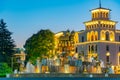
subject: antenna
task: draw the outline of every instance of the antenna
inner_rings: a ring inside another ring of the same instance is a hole
[[[101,8],[101,0],[99,0],[99,8]]]

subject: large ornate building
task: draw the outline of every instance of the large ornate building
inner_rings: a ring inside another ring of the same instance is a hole
[[[67,31],[62,31],[55,34],[55,46],[56,52],[54,53],[57,53],[59,55],[72,56],[74,55],[75,51],[75,44],[78,43],[78,32],[71,31],[71,33],[68,29]]]
[[[81,53],[89,57],[87,58],[90,59],[92,57],[98,57],[98,59],[104,61],[105,64],[110,63],[113,65],[120,65],[120,31],[116,29],[116,24],[117,22],[110,19],[110,14],[111,10],[106,8],[101,7],[101,3],[100,6],[98,8],[90,10],[92,15],[92,19],[89,21],[84,22],[85,26],[85,30],[80,32],[79,35],[79,43],[76,44],[77,52],[77,53],[81,54]]]

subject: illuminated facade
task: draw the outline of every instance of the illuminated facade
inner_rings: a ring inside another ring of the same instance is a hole
[[[98,59],[104,61],[105,64],[110,63],[113,65],[120,65],[120,31],[116,29],[116,24],[117,22],[110,19],[110,12],[111,10],[106,8],[102,8],[100,4],[100,7],[95,9],[92,9],[91,11],[92,17],[93,18],[89,21],[84,22],[85,26],[85,30],[84,31],[80,31],[79,36],[79,43],[76,44],[77,53],[81,54],[81,53],[88,56],[88,60],[92,57],[98,57]]]
[[[78,43],[78,32],[73,32],[75,31],[70,32],[68,29],[67,31],[63,31],[55,34],[55,43],[56,53],[60,55],[63,54],[66,56],[69,56],[67,55],[72,56],[73,56],[75,52],[75,44]]]

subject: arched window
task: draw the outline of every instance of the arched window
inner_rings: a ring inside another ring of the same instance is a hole
[[[95,40],[98,40],[98,33],[99,32],[95,31]]]
[[[99,17],[98,16],[97,12],[96,14],[95,12],[95,18]]]
[[[100,34],[101,40],[105,40],[105,31],[103,29]]]
[[[106,40],[109,41],[109,32],[106,32]]]
[[[92,34],[91,36],[91,41],[93,41],[94,40],[94,36]]]
[[[114,39],[114,32],[111,31],[110,34],[110,41],[114,41],[115,37]]]
[[[94,31],[91,31],[91,41],[94,41],[95,40],[94,37],[95,36]]]

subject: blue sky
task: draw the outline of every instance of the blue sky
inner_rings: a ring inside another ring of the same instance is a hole
[[[16,43],[17,47],[22,47],[27,39],[33,34],[37,32],[41,29],[49,29],[56,33],[57,32],[69,29],[77,31],[85,29],[84,28],[84,24],[82,23],[91,19],[91,14],[89,10],[96,8],[99,6],[99,0],[0,0],[0,18],[4,19],[4,20],[7,24],[8,28],[13,34],[12,36]],[[102,0],[102,7],[108,8],[112,10],[111,15],[111,19],[120,22],[120,0]],[[120,26],[118,22],[117,27],[117,29],[120,29]]]

